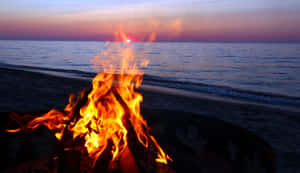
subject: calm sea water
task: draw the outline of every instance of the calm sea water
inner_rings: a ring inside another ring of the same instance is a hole
[[[265,102],[289,105],[300,106],[300,44],[274,43],[196,43],[183,42],[179,43],[133,43],[135,55],[139,58],[147,57],[150,62],[149,66],[145,69],[145,78],[144,82],[149,84],[208,93],[221,96],[252,100],[260,102]],[[9,66],[15,68],[19,68],[42,71],[52,73],[61,73],[65,75],[89,77],[93,76],[95,73],[91,67],[90,60],[101,53],[105,48],[105,42],[35,41],[10,41],[0,40],[0,62],[2,66]]]
[[[153,43],[149,44],[141,43],[130,43],[134,45],[134,51],[138,59],[146,57],[150,60],[149,66],[145,70],[145,74],[143,83],[165,87],[185,90],[244,100],[290,106],[300,108],[300,44],[258,43]],[[96,74],[91,67],[90,60],[101,53],[105,48],[105,42],[75,42],[53,41],[0,41],[0,66],[19,69],[76,77],[92,78]],[[233,122],[252,131],[256,132],[272,145],[276,152],[278,164],[278,172],[299,172],[300,141],[297,137],[300,131],[298,117],[287,117],[278,115],[261,117],[257,117],[251,114],[252,118],[241,117],[235,118]],[[227,121],[233,117],[223,117]],[[117,50],[112,53],[120,54]]]

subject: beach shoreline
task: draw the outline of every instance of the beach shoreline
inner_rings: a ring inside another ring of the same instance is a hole
[[[297,163],[297,159],[300,155],[299,147],[300,141],[294,137],[300,132],[298,125],[299,123],[298,113],[291,111],[243,103],[243,104],[228,102],[220,100],[209,99],[208,97],[190,97],[187,95],[177,95],[176,93],[164,92],[160,90],[154,90],[145,88],[139,90],[142,94],[144,98],[141,108],[154,109],[161,109],[165,110],[189,112],[218,119],[228,122],[246,129],[256,134],[269,143],[275,149],[278,160],[278,172],[289,170],[294,171],[300,169]],[[3,112],[29,112],[46,111],[54,108],[62,110],[68,102],[69,94],[74,93],[76,96],[81,90],[90,86],[90,81],[86,80],[65,78],[48,75],[34,72],[29,72],[21,70],[16,70],[0,68],[0,81],[1,101],[0,110]]]

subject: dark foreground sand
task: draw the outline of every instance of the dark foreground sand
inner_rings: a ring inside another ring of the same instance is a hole
[[[162,145],[170,145],[165,147],[169,153],[181,158],[176,160],[194,160],[196,165],[201,161],[204,168],[203,161],[208,160],[204,165],[210,165],[210,160],[224,166],[220,166],[219,170],[226,172],[233,169],[237,172],[245,167],[252,172],[267,172],[272,169],[272,165],[267,168],[261,168],[258,163],[254,163],[256,158],[267,157],[269,161],[276,160],[276,166],[277,172],[295,172],[300,171],[298,164],[300,160],[300,153],[299,148],[300,144],[298,135],[300,134],[298,112],[284,110],[250,104],[245,104],[206,97],[205,95],[201,96],[185,94],[146,86],[140,90],[145,98],[142,107],[145,118],[153,128],[154,133],[162,143]],[[89,87],[91,81],[51,76],[37,73],[0,68],[0,112],[44,112],[52,108],[61,109],[67,104],[69,94],[72,93],[78,94],[81,89]],[[240,162],[233,162],[238,159],[232,153],[225,162],[223,157],[212,156],[212,153],[218,154],[217,148],[226,148],[239,144],[249,149],[249,152],[260,153],[265,153],[258,156],[248,156],[242,159],[251,160],[248,164],[239,167],[231,166]],[[272,150],[268,144],[275,150],[275,156],[273,156]],[[11,154],[8,158],[13,158],[17,155]],[[236,126],[225,123],[223,121],[231,123]],[[235,126],[243,127],[246,131]],[[201,171],[203,172],[207,169],[213,169],[211,168],[206,168]],[[180,169],[187,169],[184,165]],[[216,118],[222,121],[209,118]],[[6,122],[1,122],[2,126]],[[175,136],[175,140],[171,136]],[[230,164],[227,160],[231,160]],[[198,161],[193,158],[198,158]]]

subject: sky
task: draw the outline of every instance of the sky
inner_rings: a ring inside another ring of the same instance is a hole
[[[154,40],[153,35],[156,41],[174,41],[229,42],[300,42],[300,0],[126,0],[50,0],[1,0],[0,5],[0,39],[57,40],[87,40],[106,41],[113,40],[115,32],[121,30],[128,34],[133,41],[143,41]]]

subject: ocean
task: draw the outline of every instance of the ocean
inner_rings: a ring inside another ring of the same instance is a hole
[[[268,104],[285,106],[297,108],[300,107],[300,43],[208,43],[186,42],[159,42],[151,43],[133,42],[134,52],[137,58],[146,58],[150,61],[148,67],[144,69],[144,84],[178,89],[188,91],[204,93],[211,95]],[[0,40],[0,66],[41,72],[69,77],[75,77],[92,78],[96,74],[91,65],[90,60],[99,55],[106,49],[105,42],[67,41],[30,41]],[[118,54],[118,50],[114,53]]]
[[[230,99],[274,106],[297,110],[294,116],[289,116],[275,115],[252,116],[236,117],[223,117],[219,114],[220,119],[231,122],[254,132],[270,143],[275,150],[277,155],[279,172],[296,172],[300,170],[298,165],[300,158],[300,140],[299,136],[300,132],[299,124],[300,120],[297,114],[300,110],[300,43],[205,43],[183,42],[169,43],[165,42],[151,43],[132,42],[137,59],[147,58],[149,62],[148,67],[144,68],[144,76],[143,85],[152,86],[212,96],[226,99]],[[95,56],[99,56],[106,47],[105,42],[62,41],[15,41],[0,40],[0,67],[33,71],[73,78],[92,79],[96,74],[90,62]],[[121,53],[116,50],[115,55]]]

